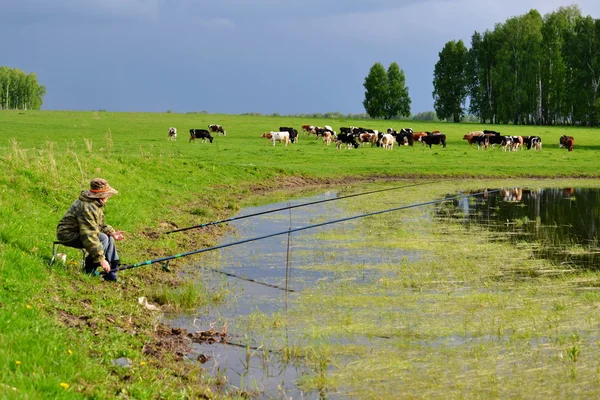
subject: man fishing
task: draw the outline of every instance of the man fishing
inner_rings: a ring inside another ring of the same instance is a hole
[[[70,207],[62,218],[57,227],[57,239],[67,246],[86,250],[88,254],[85,261],[85,272],[93,275],[98,267],[102,267],[105,272],[104,279],[108,281],[117,281],[117,270],[120,265],[119,257],[116,249],[115,242],[124,239],[124,231],[118,231],[105,223],[104,208],[109,198],[118,192],[107,183],[106,179],[96,178],[90,182],[90,189],[82,191],[78,198]]]

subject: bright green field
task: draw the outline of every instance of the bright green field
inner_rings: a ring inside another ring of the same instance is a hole
[[[77,273],[78,252],[70,250],[68,266],[47,268],[55,227],[65,210],[93,177],[105,177],[120,193],[108,203],[107,217],[110,224],[129,233],[119,250],[127,263],[200,248],[216,241],[223,230],[213,229],[196,234],[163,236],[160,232],[232,215],[250,194],[282,188],[386,178],[463,179],[481,177],[508,178],[531,177],[600,177],[596,152],[600,145],[600,129],[573,128],[464,125],[412,122],[316,120],[267,117],[96,112],[0,111],[0,398],[108,398],[120,395],[132,398],[185,398],[203,396],[232,396],[236,394],[219,392],[214,382],[189,365],[168,357],[155,357],[143,349],[151,345],[158,317],[140,309],[136,299],[143,295],[165,307],[185,308],[226,295],[184,285],[172,276],[150,266],[122,273],[119,285],[108,285]],[[300,133],[300,143],[287,147],[260,138],[262,132],[284,126],[300,127],[303,123],[332,126],[336,131],[341,126],[359,125],[377,129],[412,127],[415,131],[439,129],[448,136],[448,148],[418,146],[387,151],[371,147],[338,151]],[[499,149],[478,151],[461,140],[465,133],[490,127],[505,134],[540,135],[544,143],[542,151],[503,152]],[[228,136],[215,136],[214,143],[188,143],[189,128],[205,128],[210,123],[223,124]],[[558,139],[563,133],[574,136],[576,143],[573,153],[558,148]],[[134,361],[133,368],[124,370],[111,365],[111,360],[125,356]],[[178,127],[178,141],[167,141],[167,127]]]

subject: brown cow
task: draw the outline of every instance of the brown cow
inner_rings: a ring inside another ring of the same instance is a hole
[[[363,144],[366,143],[371,143],[372,148],[376,143],[378,138],[378,135],[373,133],[362,133],[360,134],[359,135],[359,143]]]
[[[306,125],[302,125],[302,131],[306,133],[308,133],[313,130],[314,130],[314,126],[305,124]]]
[[[564,147],[568,149],[568,151],[573,151],[574,143],[574,139],[572,136],[568,136],[564,135],[560,137],[559,142],[559,147]]]
[[[420,141],[420,138],[428,135],[426,132],[413,132],[413,141]],[[424,143],[423,144],[424,146]]]

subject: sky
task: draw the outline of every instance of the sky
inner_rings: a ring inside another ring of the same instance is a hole
[[[600,0],[561,1],[551,0],[214,0],[0,0],[0,64],[34,73],[47,90],[42,110],[93,110],[151,112],[200,112],[238,114],[251,112],[289,114],[326,112],[363,113],[364,80],[373,64],[379,61],[386,68],[395,61],[405,73],[413,114],[433,110],[433,69],[445,42],[462,39],[469,48],[472,33],[493,30],[495,24],[536,9],[543,15],[572,4],[578,5],[583,15],[600,18]]]

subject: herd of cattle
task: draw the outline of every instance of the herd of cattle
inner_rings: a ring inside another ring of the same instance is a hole
[[[398,131],[389,127],[385,133],[374,129],[358,127],[341,127],[338,134],[329,126],[322,127],[310,125],[302,125],[302,131],[308,135],[314,135],[328,145],[336,143],[337,150],[344,146],[348,148],[357,148],[362,145],[368,144],[390,150],[396,145],[401,146],[413,146],[415,142],[420,142],[424,146],[441,145],[446,148],[446,135],[438,131],[426,132],[415,132],[410,128],[403,128]],[[492,130],[484,130],[467,133],[463,138],[472,146],[476,144],[478,149],[486,149],[490,146],[498,145],[505,151],[516,151],[524,148],[538,150],[542,150],[542,139],[538,136],[507,136]],[[274,147],[277,141],[286,145],[298,142],[298,131],[291,127],[279,127],[278,131],[264,132],[261,137],[272,141]],[[200,138],[204,143],[207,139],[211,144],[214,138],[211,133],[221,133],[224,137],[227,133],[220,124],[209,124],[208,129],[190,129],[189,143]],[[559,138],[559,146],[572,151],[574,147],[574,137],[564,135]],[[177,128],[169,127],[168,132],[168,140],[177,140]]]

